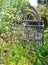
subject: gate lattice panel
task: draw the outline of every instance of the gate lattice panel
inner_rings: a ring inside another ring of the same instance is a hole
[[[26,10],[20,12],[19,14],[24,16],[23,17],[22,20],[21,18],[19,22],[22,24],[16,24],[16,30],[18,30],[22,31],[23,34],[24,32],[24,36],[23,37],[25,41],[30,40],[30,41],[35,40],[41,43],[45,42],[44,41],[44,21],[41,21],[39,16],[36,10],[34,10],[36,9],[31,6],[28,7],[33,8],[33,12],[32,9],[28,10],[24,9]],[[35,16],[36,20],[32,20],[32,18],[30,20],[30,14],[32,16],[32,14]],[[29,18],[28,16],[29,13]]]

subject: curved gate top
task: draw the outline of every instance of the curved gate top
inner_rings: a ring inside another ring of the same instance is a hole
[[[29,5],[25,5],[24,8],[24,10],[20,12],[19,11],[19,15],[21,15],[22,16],[20,20],[19,21],[20,23],[22,23],[17,26],[16,24],[16,27],[20,27],[18,26],[21,25],[23,26],[21,26],[21,30],[24,30],[24,36],[25,34],[24,39],[24,40],[28,41],[26,40],[35,40],[41,43],[45,42],[44,41],[44,21],[41,21],[39,15],[34,7],[33,7]],[[25,24],[23,25],[21,24]],[[24,28],[22,27],[24,26]],[[28,7],[29,7],[29,8],[28,9]],[[33,16],[34,16],[34,17],[33,18]],[[36,20],[33,20],[34,19]]]

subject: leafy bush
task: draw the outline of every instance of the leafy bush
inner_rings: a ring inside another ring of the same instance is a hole
[[[26,65],[42,65],[46,64],[47,65],[48,63],[48,42],[47,42],[41,47],[36,48],[36,47],[29,43],[24,43],[23,45],[23,41],[21,44],[21,42],[17,42],[11,43],[3,42],[3,45],[0,46],[0,55],[1,53],[0,61],[2,59],[3,62],[4,60],[6,65],[8,62],[8,65],[13,65],[11,64],[18,65],[20,64],[23,65],[21,64]],[[4,41],[1,39],[0,37],[0,41]]]

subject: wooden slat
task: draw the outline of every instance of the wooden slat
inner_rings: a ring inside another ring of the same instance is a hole
[[[24,27],[44,27],[44,25],[27,25]]]
[[[22,22],[42,22],[44,21],[36,20],[19,20]]]
[[[38,41],[42,41],[42,39],[35,39],[31,38],[29,40],[33,40],[31,41],[35,40]],[[24,39],[24,40],[28,40],[28,39]]]

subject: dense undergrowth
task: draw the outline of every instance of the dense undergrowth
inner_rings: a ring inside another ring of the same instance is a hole
[[[5,35],[2,34],[0,40],[0,62],[4,63],[4,65],[20,65],[18,64],[23,65],[48,65],[48,40],[46,40],[44,41],[44,45],[40,46],[40,44],[37,44],[34,40],[34,43],[31,41],[24,42],[22,38],[21,37],[21,42],[20,40],[16,38],[12,40],[12,41],[8,39]],[[48,34],[45,34],[44,37],[45,39],[48,38]]]

